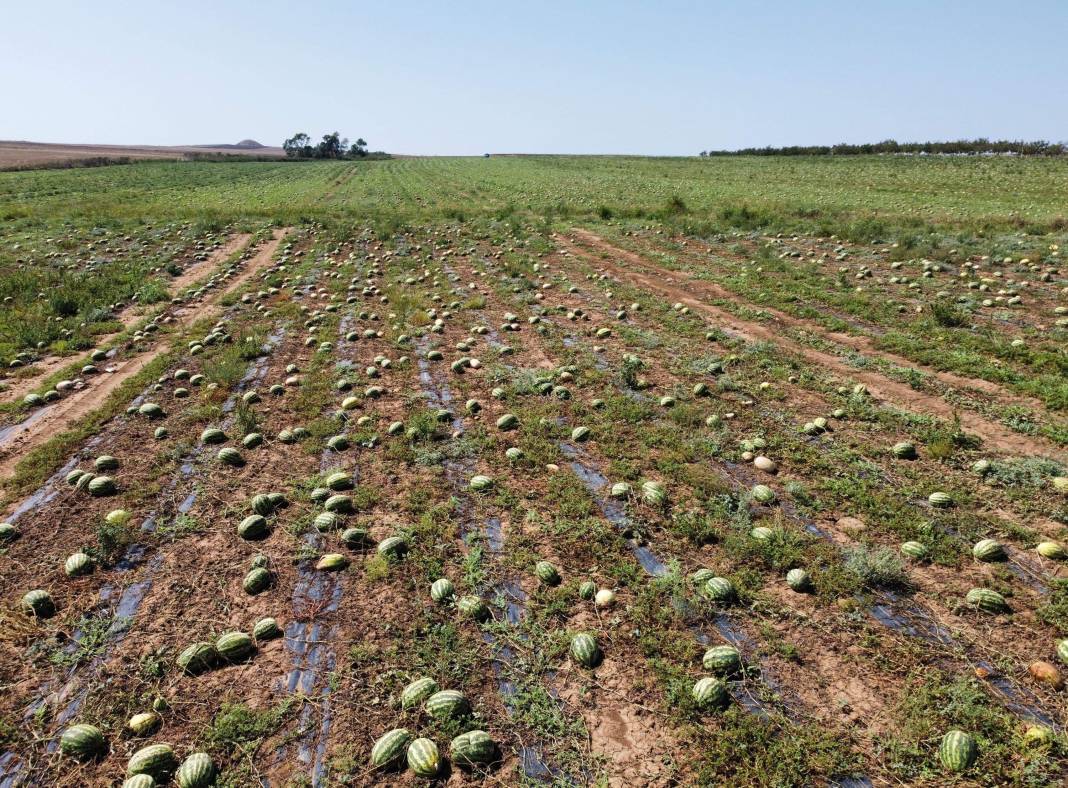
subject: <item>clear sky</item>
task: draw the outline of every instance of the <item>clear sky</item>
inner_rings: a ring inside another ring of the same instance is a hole
[[[705,148],[971,137],[1068,140],[1068,0],[939,2],[935,0],[851,0],[650,1],[424,2],[405,0],[381,2],[239,0],[207,2],[0,0],[0,139],[101,143],[190,144],[233,142],[249,137],[274,146],[296,131],[363,136],[374,149],[413,154],[476,154],[494,152],[693,154]]]

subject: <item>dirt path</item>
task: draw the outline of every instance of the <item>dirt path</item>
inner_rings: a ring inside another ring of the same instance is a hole
[[[172,297],[206,276],[208,272],[246,245],[252,237],[250,233],[240,233],[233,237],[202,261],[196,261],[171,282],[169,290]],[[20,399],[39,386],[40,382],[74,362],[76,356],[49,356],[32,367],[33,375],[12,380],[10,388],[0,392],[0,404]],[[118,331],[96,336],[94,340],[97,346],[104,344],[131,327],[146,315],[138,304],[131,304],[117,314],[115,318],[123,327]]]
[[[170,338],[165,338],[139,354],[107,367],[107,371],[85,388],[74,392],[52,405],[39,409],[24,421],[0,431],[0,480],[10,477],[24,454],[67,430],[99,407],[126,381],[139,373],[170,345]],[[242,273],[231,281],[228,287],[207,301],[189,309],[179,309],[175,316],[175,325],[185,328],[203,319],[210,319],[222,313],[219,301],[226,295],[237,289],[268,265],[285,235],[289,232],[289,228],[274,231],[272,239],[265,243],[247,263]]]
[[[663,268],[638,254],[616,246],[592,232],[578,228],[572,228],[571,232],[580,243],[597,251],[606,253],[648,270],[652,269],[669,283],[692,291],[696,289],[707,295],[751,309],[758,309],[782,326],[802,330],[834,343],[843,345],[865,355],[905,368],[917,368],[946,385],[957,389],[981,391],[1007,406],[1020,406],[1030,410],[1043,419],[1052,419],[1043,403],[1037,399],[1009,391],[999,384],[979,378],[970,377],[940,370],[918,363],[896,354],[876,348],[870,337],[830,331],[813,321],[796,317],[771,307],[749,302],[714,282],[690,277],[683,273]]]
[[[982,438],[988,446],[1004,453],[1024,456],[1039,455],[1065,461],[1066,454],[1046,441],[1019,434],[969,411],[957,411],[941,398],[920,392],[877,373],[854,368],[837,356],[810,348],[786,337],[776,328],[752,321],[747,321],[721,308],[705,303],[697,295],[709,296],[709,291],[695,294],[701,287],[699,282],[687,280],[685,288],[679,285],[672,274],[635,254],[618,250],[600,239],[599,251],[610,252],[610,259],[599,258],[582,246],[558,235],[556,240],[571,253],[602,267],[608,272],[645,290],[683,304],[709,317],[739,338],[773,343],[837,375],[864,384],[873,396],[904,409],[949,419],[958,414],[963,429]],[[626,259],[633,267],[619,265],[618,258]],[[583,232],[586,239],[594,234]]]

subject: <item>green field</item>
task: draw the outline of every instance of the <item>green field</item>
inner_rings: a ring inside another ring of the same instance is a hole
[[[146,767],[167,785],[178,761],[211,762],[219,786],[449,785],[1056,786],[1068,779],[1064,677],[1068,659],[1068,160],[1000,157],[671,158],[499,156],[344,162],[160,163],[0,174],[0,517],[0,703],[0,784],[116,785],[160,743]],[[429,741],[407,750],[374,745],[396,728]]]

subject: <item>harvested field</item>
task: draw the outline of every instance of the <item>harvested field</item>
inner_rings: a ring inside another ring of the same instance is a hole
[[[743,785],[1062,785],[1066,778],[1064,670],[1068,661],[1068,323],[1068,282],[1050,182],[1028,182],[1031,230],[1021,236],[1002,192],[932,206],[930,232],[917,237],[907,194],[894,205],[867,205],[840,179],[820,226],[800,226],[795,210],[830,176],[821,161],[791,177],[765,161],[713,161],[547,158],[299,164],[144,164],[98,171],[0,174],[0,207],[13,221],[0,238],[0,265],[12,318],[0,322],[8,394],[0,402],[1,541],[0,546],[0,785],[117,785],[154,744],[149,766],[166,785],[179,762],[203,752],[221,785]],[[907,172],[911,184],[984,183],[994,163],[888,162],[858,159],[852,177]],[[722,206],[753,172],[793,190],[756,204],[767,222],[751,228]],[[949,773],[938,753],[944,735],[959,729],[977,753],[962,775]],[[872,211],[886,223],[870,238]]]

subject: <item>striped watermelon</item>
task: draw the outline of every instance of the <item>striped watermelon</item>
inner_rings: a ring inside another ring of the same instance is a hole
[[[733,585],[728,579],[721,577],[712,577],[706,583],[704,589],[706,594],[714,603],[721,604],[726,604],[732,601],[735,596],[735,590]]]
[[[109,476],[97,476],[91,480],[87,486],[88,493],[95,497],[101,497],[113,495],[117,489],[116,484],[113,478]]]
[[[417,706],[439,691],[439,687],[437,683],[433,678],[427,677],[423,677],[413,681],[405,687],[401,694],[401,707],[407,709]]]
[[[324,504],[325,511],[341,514],[350,514],[354,512],[354,506],[351,498],[347,495],[339,494],[328,497]]]
[[[944,492],[938,491],[928,495],[928,501],[931,506],[937,508],[950,508],[953,504],[953,500],[951,496]]]
[[[155,780],[150,776],[146,774],[139,774],[127,778],[122,784],[121,788],[156,788]]]
[[[92,725],[86,724],[76,724],[65,729],[60,738],[60,748],[62,753],[80,760],[89,760],[103,753],[106,748],[106,742],[100,729]]]
[[[227,439],[227,437],[221,429],[209,427],[204,430],[200,437],[200,441],[205,444],[219,444],[224,443]]]
[[[896,458],[911,460],[916,459],[917,453],[915,446],[910,442],[899,442],[893,446],[892,452]]]
[[[799,593],[807,591],[811,588],[811,579],[807,572],[801,568],[794,568],[789,571],[786,576],[786,582],[791,589]]]
[[[147,774],[158,782],[166,782],[178,767],[178,762],[172,748],[169,744],[153,744],[139,750],[128,760],[127,775]]]
[[[944,735],[941,741],[938,752],[940,761],[945,768],[951,771],[958,772],[968,769],[974,762],[977,755],[977,746],[973,737],[968,733],[958,730],[951,730]]]
[[[393,765],[403,757],[412,738],[410,732],[403,728],[397,728],[389,731],[379,738],[373,746],[370,756],[370,763],[373,768],[383,768]]]
[[[1009,607],[1006,601],[1002,595],[992,590],[983,588],[974,588],[967,593],[966,598],[967,603],[977,607],[981,610],[992,613],[1002,613],[1009,612]]]
[[[199,642],[189,646],[178,656],[176,663],[181,670],[190,675],[196,675],[211,669],[222,659],[213,643]]]
[[[377,551],[379,554],[390,560],[396,560],[401,558],[407,552],[408,546],[404,537],[398,536],[392,536],[384,539],[378,544]]]
[[[557,585],[561,582],[561,578],[557,569],[550,561],[538,561],[535,567],[535,573],[541,582],[547,585],[553,586]]]
[[[367,546],[371,540],[366,528],[351,527],[344,530],[340,537],[343,544],[350,549],[360,549]]]
[[[591,581],[585,581],[579,585],[578,591],[579,597],[586,600],[589,600],[593,598],[596,592],[596,584]]]
[[[972,550],[973,556],[976,560],[987,562],[1004,561],[1007,557],[1004,548],[998,541],[989,538],[981,540],[974,545]]]
[[[431,695],[426,701],[426,712],[436,719],[446,719],[465,716],[470,710],[469,702],[463,694],[455,690],[441,690]]]
[[[1057,644],[1057,653],[1058,657],[1064,664],[1068,665],[1068,638],[1060,640]]]
[[[231,447],[225,447],[220,449],[216,456],[218,461],[223,464],[233,467],[242,467],[245,463],[241,454],[235,449]]]
[[[739,651],[732,645],[720,645],[709,648],[705,653],[702,660],[705,669],[721,675],[729,674],[737,671],[741,666],[741,657]]]
[[[179,788],[207,788],[215,782],[215,767],[210,756],[202,751],[191,754],[183,761],[176,774],[175,779]]]
[[[457,607],[461,612],[477,621],[484,621],[490,617],[490,612],[488,608],[481,598],[473,595],[464,595],[457,602]]]
[[[491,477],[484,475],[475,475],[470,480],[469,485],[469,489],[475,492],[486,492],[490,490],[494,483]]]
[[[447,578],[440,578],[432,583],[430,593],[433,601],[440,604],[447,601],[453,597],[454,593],[454,587],[452,582]]]
[[[602,657],[596,638],[591,633],[581,632],[574,635],[571,640],[570,647],[571,656],[578,664],[589,668],[594,667],[601,661]]]
[[[275,507],[274,506],[269,495],[260,493],[254,496],[250,502],[250,507],[254,513],[265,517],[273,513]]]
[[[92,573],[94,568],[94,563],[92,558],[84,552],[79,551],[73,554],[66,559],[64,567],[65,573],[71,577],[75,577],[87,575]]]
[[[441,767],[440,755],[436,744],[428,738],[419,738],[412,742],[407,751],[407,761],[408,765],[416,775],[426,778],[436,777]]]
[[[700,708],[721,708],[727,704],[729,698],[725,683],[715,677],[703,677],[697,681],[692,689],[692,698]]]
[[[911,540],[901,544],[900,549],[901,553],[908,558],[915,561],[922,561],[927,559],[928,553],[927,547],[919,541]]]
[[[214,645],[222,660],[230,662],[240,661],[251,655],[255,648],[251,636],[243,632],[235,631],[221,634]]]
[[[758,484],[753,487],[750,494],[753,500],[762,504],[772,504],[776,499],[776,494],[771,488],[766,485]]]
[[[245,577],[242,584],[245,592],[251,595],[255,595],[267,589],[271,583],[271,574],[266,568],[258,567],[251,570]]]
[[[49,618],[56,614],[56,607],[54,602],[50,595],[46,591],[39,589],[28,591],[21,599],[21,609],[28,615],[40,618]]]
[[[325,486],[331,490],[336,491],[351,490],[354,486],[352,478],[349,473],[342,471],[337,471],[329,475],[324,482]]]
[[[247,540],[259,540],[265,538],[268,534],[268,523],[265,517],[259,514],[253,514],[243,519],[237,528],[237,532],[240,537]]]
[[[253,638],[257,641],[264,641],[278,638],[283,634],[275,619],[270,617],[258,620],[255,624],[252,631]]]
[[[450,747],[450,755],[453,761],[458,765],[467,767],[492,762],[496,756],[497,748],[495,742],[485,731],[473,730],[453,738]]]

